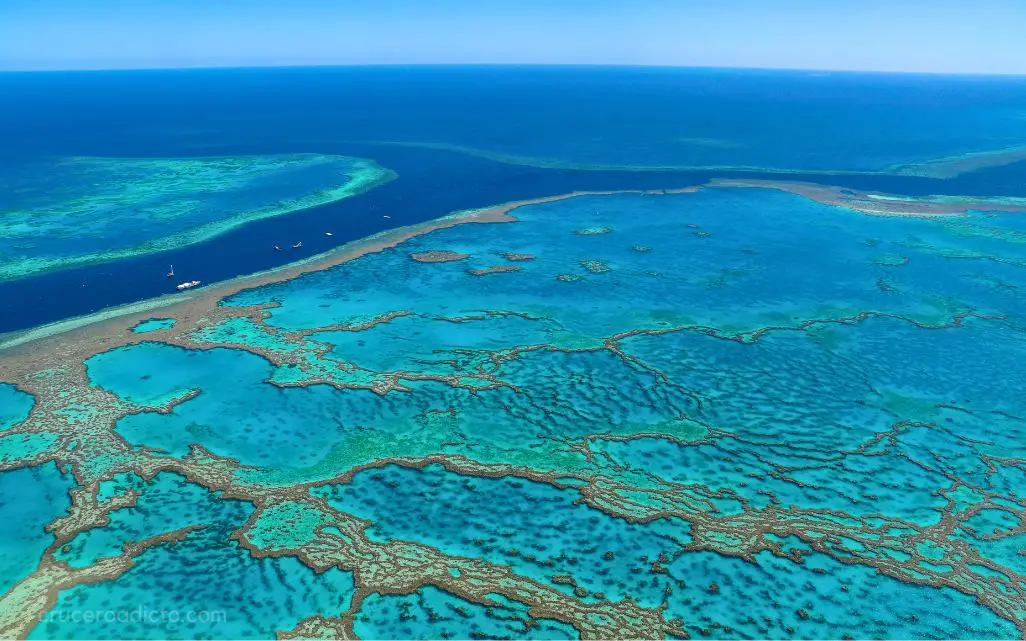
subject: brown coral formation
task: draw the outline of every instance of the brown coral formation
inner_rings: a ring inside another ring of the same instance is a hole
[[[513,272],[520,271],[522,267],[515,265],[501,265],[480,269],[471,269],[466,271],[470,274],[478,277],[496,273]]]
[[[525,261],[534,260],[536,256],[529,254],[523,253],[519,253],[505,252],[500,255],[507,260],[515,262],[520,261]]]
[[[410,256],[414,261],[425,263],[432,263],[451,262],[464,260],[470,257],[470,255],[446,250],[432,250],[430,251],[411,253]]]

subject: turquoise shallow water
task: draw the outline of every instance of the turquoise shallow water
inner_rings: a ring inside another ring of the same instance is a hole
[[[374,639],[422,637],[426,638],[459,639],[485,638],[492,639],[515,639],[527,636],[534,639],[575,639],[580,637],[574,629],[554,621],[532,619],[522,605],[497,595],[490,596],[494,605],[487,606],[463,601],[433,587],[427,587],[415,594],[401,597],[374,595],[366,600],[354,628],[360,638]]]
[[[861,567],[844,565],[819,555],[810,554],[803,567],[763,552],[757,558],[757,565],[702,552],[683,556],[669,566],[669,578],[685,585],[670,602],[669,615],[683,615],[691,623],[694,635],[724,638],[840,638],[846,635],[874,638],[1004,638],[1016,636],[1012,625],[988,613],[980,612],[970,598],[951,590],[938,590],[903,584]],[[727,621],[731,630],[720,627]]]
[[[936,270],[972,269],[974,252],[983,260],[994,240],[991,236],[954,236],[944,223],[918,220],[875,219],[782,193],[738,190],[706,190],[697,194],[661,197],[617,196],[585,197],[518,210],[519,223],[501,227],[483,239],[470,225],[442,231],[406,244],[402,251],[369,256],[334,271],[309,276],[293,283],[244,292],[229,301],[241,305],[272,301],[281,302],[269,322],[291,330],[331,322],[353,322],[403,308],[423,314],[452,316],[489,310],[532,312],[582,337],[600,338],[620,331],[686,325],[713,325],[724,331],[741,331],[821,317],[842,317],[868,310],[907,313],[925,319],[945,316],[952,308],[988,310],[974,289],[951,292],[935,278]],[[408,261],[403,253],[445,248],[474,255],[466,261],[426,265]],[[507,265],[501,252],[526,253],[538,258],[516,264],[521,271],[470,278],[465,270]],[[390,276],[370,283],[342,276],[366,270]],[[916,255],[901,269],[889,265],[889,257]],[[954,241],[966,259],[964,264],[947,258]],[[1016,251],[1013,238],[990,250]],[[601,234],[576,234],[593,228],[611,230]],[[831,277],[808,279],[812,269]],[[571,306],[558,304],[565,297],[580,302]],[[1009,269],[998,267],[991,275],[998,278]],[[975,232],[984,224],[966,223]],[[903,287],[912,295],[899,295]]]
[[[34,404],[34,400],[31,395],[21,392],[12,385],[0,384],[0,429],[11,427],[23,421],[29,414]]]
[[[557,492],[546,486],[507,479],[469,479],[432,467],[419,471],[391,468],[360,473],[351,485],[327,494],[339,507],[376,522],[372,537],[419,540],[464,555],[507,564],[523,574],[544,576],[573,575],[579,588],[598,587],[615,600],[629,593],[638,603],[658,605],[666,599],[670,616],[684,616],[693,635],[720,638],[837,638],[857,631],[870,638],[934,638],[948,635],[953,628],[969,638],[990,638],[1014,635],[1014,626],[988,613],[967,621],[960,616],[976,610],[970,598],[951,590],[938,590],[906,585],[862,567],[843,565],[823,555],[811,554],[803,566],[762,552],[754,564],[708,552],[681,553],[680,544],[688,542],[687,528],[661,522],[634,527],[584,507],[570,507],[576,491]],[[417,637],[416,618],[396,636]],[[666,570],[652,571],[651,564],[661,558]],[[397,599],[392,608],[415,607]],[[788,547],[809,550],[793,539]],[[878,603],[893,604],[881,612]],[[375,632],[370,638],[387,636]]]
[[[54,464],[0,473],[0,590],[5,592],[35,569],[43,552],[53,541],[54,537],[43,529],[70,506],[68,491],[73,485],[69,476],[61,473]]]
[[[570,594],[583,587],[585,599],[592,592],[599,592],[616,601],[630,594],[641,606],[657,607],[664,597],[665,582],[652,582],[652,573],[638,573],[636,569],[668,556],[690,540],[687,524],[669,519],[645,525],[631,525],[574,501],[581,497],[575,489],[558,490],[543,484],[507,479],[472,479],[449,473],[436,465],[420,471],[393,467],[359,473],[350,484],[322,492],[332,506],[377,524],[368,534],[378,540],[416,540],[461,555],[512,567],[518,573],[545,582],[556,576],[573,576],[576,585],[562,584],[561,588]]]
[[[516,223],[458,225],[317,273],[231,295],[200,329],[176,323],[174,346],[153,334],[86,359],[84,383],[51,389],[30,376],[54,434],[5,433],[0,441],[5,464],[52,455],[105,474],[93,491],[102,506],[137,491],[136,504],[110,511],[110,524],[74,534],[53,556],[81,573],[120,553],[125,542],[204,525],[177,544],[155,544],[115,578],[61,589],[53,615],[31,631],[34,638],[227,636],[258,639],[305,624],[324,637],[332,624],[365,637],[434,638],[690,635],[696,638],[1018,638],[1026,627],[1023,611],[1026,408],[1017,394],[1026,338],[1021,215],[996,213],[934,219],[870,216],[767,189],[706,189],[689,194],[586,196],[516,209]],[[68,627],[73,611],[132,608],[225,612],[225,619],[205,628],[185,625]],[[25,417],[27,395],[7,390],[0,417]],[[430,250],[468,254],[463,261],[424,263],[410,257]],[[92,442],[116,453],[119,466],[97,465]],[[64,430],[59,411],[80,421]],[[147,482],[131,471],[160,470]]]
[[[96,383],[143,405],[156,405],[199,388],[203,393],[171,414],[138,414],[126,417],[118,423],[117,431],[130,441],[162,449],[176,455],[185,455],[190,443],[199,443],[217,453],[240,459],[243,463],[272,467],[295,466],[314,462],[341,437],[341,426],[331,426],[330,421],[340,406],[353,402],[334,389],[324,386],[283,390],[263,383],[271,377],[272,369],[264,360],[255,355],[224,349],[200,352],[153,343],[97,355],[88,364],[91,378]],[[232,416],[231,426],[222,424],[225,416]],[[319,420],[319,429],[309,429],[312,423]]]
[[[175,319],[170,319],[155,318],[142,321],[132,328],[132,332],[141,333],[172,328],[175,324]]]
[[[1022,407],[991,380],[994,371],[1014,378],[1023,350],[1018,221],[1010,215],[975,215],[953,221],[870,217],[771,191],[718,189],[683,195],[583,197],[516,210],[517,223],[445,229],[329,270],[240,293],[228,305],[273,304],[265,324],[235,319],[192,335],[205,351],[149,342],[101,353],[86,361],[90,382],[135,407],[154,408],[188,397],[170,412],[128,413],[114,427],[127,442],[182,460],[193,443],[238,462],[234,483],[253,488],[309,481],[325,483],[301,495],[326,500],[300,529],[300,512],[257,510],[295,535],[249,539],[274,551],[327,545],[334,535],[317,529],[325,507],[363,520],[368,551],[412,541],[456,558],[479,559],[583,604],[624,603],[659,609],[694,635],[772,637],[1011,637],[1017,633],[1010,614],[978,577],[1008,577],[1020,567],[1015,522],[1020,509]],[[172,475],[146,483],[126,477],[100,489],[108,497],[133,486],[143,492],[136,506],[114,512],[109,527],[80,534],[57,554],[79,568],[117,551],[121,543],[191,524],[217,525],[178,544],[203,555],[249,554],[214,544],[242,525],[246,511]],[[437,585],[400,596],[367,598],[355,627],[388,635],[512,634],[495,621],[524,618],[516,608],[498,618]],[[513,463],[544,478],[482,478],[430,465],[421,470],[390,465],[331,482],[334,476],[385,457],[460,456],[481,463]],[[65,609],[148,584],[173,553],[157,547],[115,583],[75,588],[60,602]],[[470,254],[465,261],[418,263],[409,254],[433,249]],[[224,630],[288,629],[303,619],[271,613],[260,626]],[[337,616],[346,609],[311,597],[308,615]],[[475,275],[470,271],[509,265],[520,270]],[[359,330],[354,325],[397,312],[401,315]],[[279,574],[306,582],[297,564]],[[873,603],[902,603],[883,615]],[[463,575],[448,564],[446,582]],[[845,607],[847,593],[866,606]]]
[[[58,556],[73,566],[87,566],[98,557],[116,553],[122,543],[190,525],[208,525],[184,541],[143,553],[136,566],[113,584],[84,585],[63,593],[46,620],[36,627],[32,638],[194,638],[198,636],[217,638],[272,638],[275,630],[290,628],[307,615],[347,609],[354,585],[350,574],[336,569],[318,575],[293,558],[257,560],[229,539],[230,532],[242,525],[252,508],[234,501],[224,501],[175,475],[160,475],[150,482],[127,481],[126,485],[142,491],[137,506],[115,512],[110,526],[79,535]],[[95,612],[93,621],[84,620],[87,612]],[[107,612],[114,612],[113,620],[107,620]]]
[[[246,506],[237,502],[229,502],[223,506],[203,489],[174,474],[161,474],[147,482],[134,475],[108,482],[112,487],[105,488],[105,493],[112,497],[133,489],[141,494],[134,506],[114,512],[109,525],[84,532],[56,553],[55,557],[74,567],[87,567],[99,558],[118,554],[125,542],[142,540],[169,530],[194,525],[202,525],[208,522],[211,511],[225,510],[219,517],[232,522],[243,520],[247,514]]]

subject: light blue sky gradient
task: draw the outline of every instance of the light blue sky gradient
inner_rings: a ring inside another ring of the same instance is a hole
[[[0,70],[364,64],[512,63],[660,65],[970,73],[1026,74],[1026,0],[124,0],[0,0]]]

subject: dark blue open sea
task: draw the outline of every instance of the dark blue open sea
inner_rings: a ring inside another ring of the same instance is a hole
[[[676,187],[724,176],[749,176],[808,180],[915,195],[931,193],[1026,195],[1019,165],[1003,166],[947,179],[873,173],[895,165],[1014,147],[1026,141],[1026,79],[643,68],[426,67],[356,67],[0,74],[0,175],[45,170],[46,163],[71,155],[125,158],[233,156],[257,154],[318,153],[366,157],[398,173],[398,179],[351,199],[249,224],[200,244],[95,265],[52,271],[0,283],[0,332],[15,330],[166,293],[170,287],[164,275],[170,263],[208,283],[276,266],[298,256],[269,249],[301,237],[309,254],[394,226],[425,220],[458,210],[571,190]],[[9,194],[0,194],[0,212],[11,207]],[[321,233],[327,224],[336,232],[329,238]]]

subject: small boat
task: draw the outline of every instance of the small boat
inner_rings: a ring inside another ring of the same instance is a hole
[[[276,245],[274,245],[274,250],[277,251],[281,251],[281,250],[280,246]]]
[[[292,245],[293,250],[294,249],[298,249],[302,247],[302,241]]]
[[[332,232],[325,232],[325,236],[331,237],[332,236],[333,236]]]
[[[383,218],[388,219],[392,218],[391,217],[390,215],[383,215]]]
[[[173,278],[175,274],[174,273],[173,265],[171,265],[170,270],[167,274],[166,277],[169,278]]]
[[[196,280],[188,281],[180,284],[176,286],[177,290],[181,291],[195,287],[200,285],[200,281]]]

